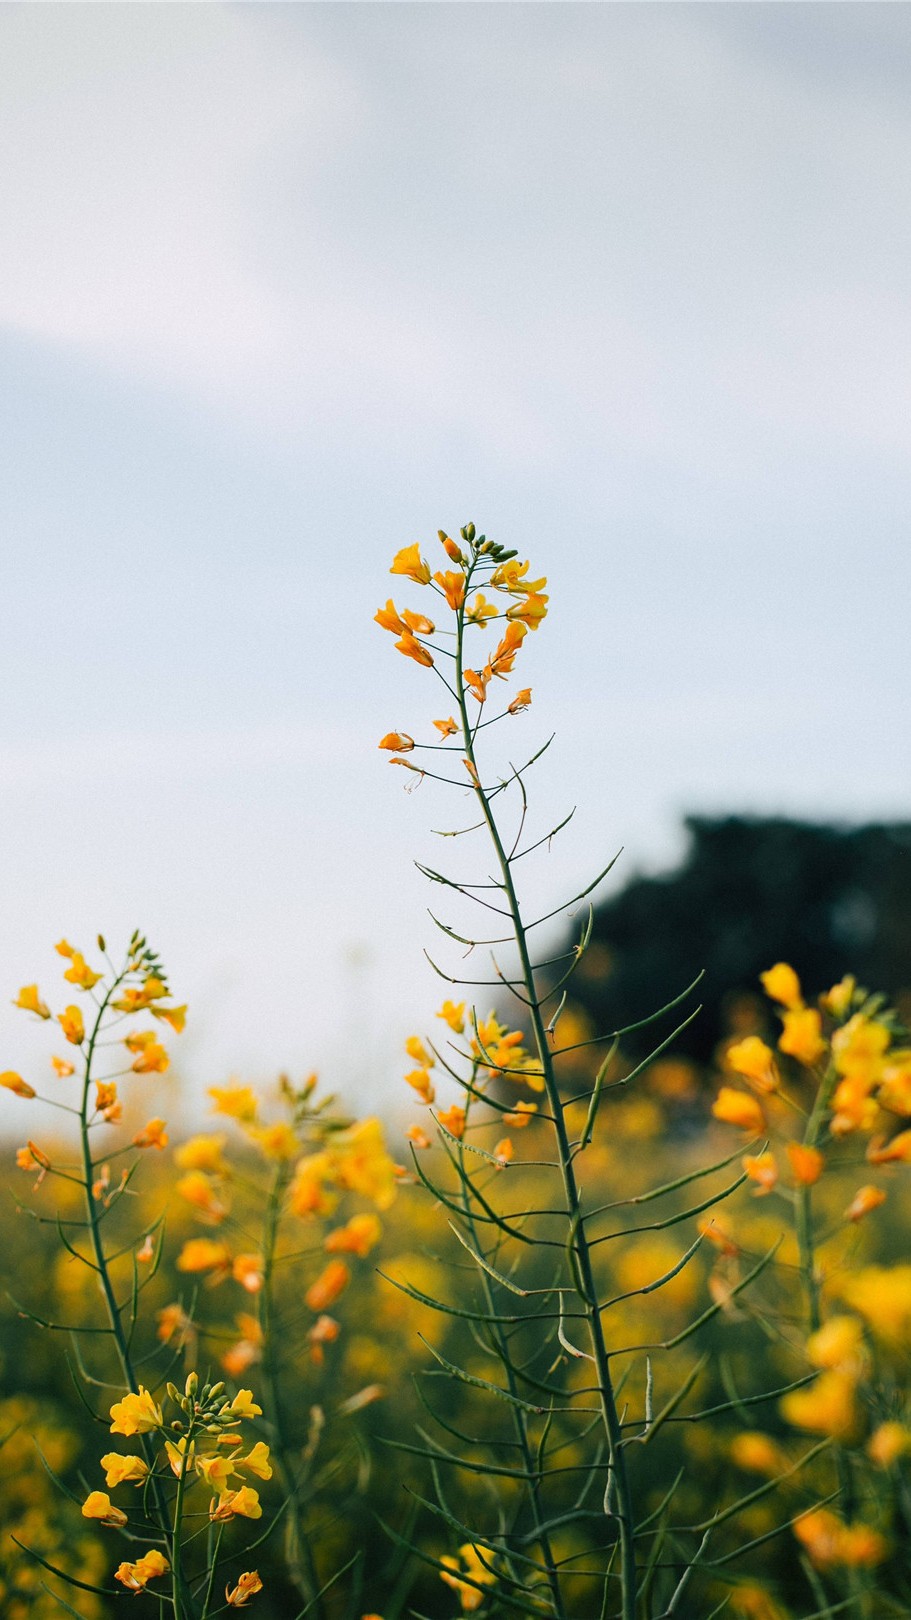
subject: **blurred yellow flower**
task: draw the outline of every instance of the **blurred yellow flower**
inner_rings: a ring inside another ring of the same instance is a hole
[[[229,1211],[228,1205],[218,1194],[211,1180],[205,1172],[196,1170],[187,1172],[175,1182],[175,1192],[213,1223],[219,1223],[226,1217]]]
[[[457,1003],[447,999],[442,1005],[436,1016],[443,1020],[456,1033],[463,1033],[465,1020],[465,1002]]]
[[[778,1168],[774,1154],[768,1150],[757,1156],[745,1155],[742,1160],[743,1168],[750,1180],[756,1183],[755,1192],[757,1196],[766,1195],[773,1190],[778,1180]]]
[[[226,1244],[206,1238],[195,1238],[185,1242],[177,1258],[176,1265],[179,1271],[191,1273],[210,1271],[220,1276],[226,1275],[231,1267],[231,1253]]]
[[[232,1277],[237,1282],[249,1293],[254,1294],[262,1288],[264,1280],[263,1259],[261,1255],[253,1253],[245,1253],[235,1256],[232,1266]]]
[[[748,1131],[753,1134],[757,1134],[765,1129],[765,1118],[760,1104],[748,1094],[727,1086],[722,1086],[712,1106],[712,1114],[723,1122],[732,1124]]]
[[[286,1162],[293,1158],[300,1152],[301,1144],[297,1135],[292,1126],[287,1121],[278,1121],[266,1126],[250,1128],[247,1133],[267,1158],[280,1162]]]
[[[806,1067],[811,1067],[827,1052],[826,1044],[821,1032],[821,1015],[815,1008],[802,1007],[785,1011],[783,1015],[783,1029],[778,1042],[779,1049],[794,1058]]]
[[[809,1186],[814,1184],[821,1176],[825,1163],[822,1153],[814,1147],[797,1142],[789,1142],[786,1149],[794,1181],[800,1185]]]
[[[885,1201],[887,1196],[885,1191],[872,1185],[865,1185],[858,1189],[844,1213],[845,1219],[853,1223],[857,1223]]]
[[[763,1093],[770,1093],[778,1089],[779,1077],[773,1052],[758,1036],[752,1035],[726,1048],[723,1061],[728,1069],[751,1082]]]
[[[440,1110],[436,1117],[439,1124],[453,1137],[461,1139],[464,1134],[466,1119],[465,1110],[460,1105],[454,1104],[446,1110]]]
[[[885,1026],[858,1013],[853,1016],[844,1026],[833,1033],[831,1043],[835,1067],[840,1074],[874,1083],[879,1079],[882,1068],[882,1060],[890,1041],[890,1035]]]
[[[863,1326],[859,1318],[837,1315],[832,1317],[809,1337],[806,1348],[809,1361],[815,1368],[847,1370],[857,1376],[861,1369],[863,1338]]]
[[[85,1033],[83,1017],[80,1009],[74,1005],[69,1005],[63,1014],[58,1015],[58,1020],[66,1038],[70,1043],[78,1046],[83,1042]]]
[[[223,1175],[227,1172],[228,1166],[222,1153],[227,1139],[222,1133],[208,1135],[202,1134],[194,1136],[174,1149],[174,1161],[180,1170],[198,1170]]]
[[[51,1064],[59,1079],[67,1078],[71,1076],[76,1072],[73,1064],[67,1060],[54,1056],[51,1059]]]
[[[258,1100],[251,1088],[238,1086],[210,1087],[207,1094],[214,1099],[213,1112],[223,1114],[242,1122],[249,1122],[254,1120],[257,1112]]]
[[[315,1315],[323,1312],[338,1299],[347,1286],[350,1279],[350,1270],[343,1260],[332,1259],[303,1295],[307,1306]]]
[[[153,1147],[162,1150],[168,1145],[168,1137],[166,1129],[166,1123],[162,1118],[156,1117],[147,1122],[146,1126],[133,1137],[133,1145],[140,1148]]]
[[[408,1056],[415,1062],[427,1069],[433,1067],[435,1059],[418,1035],[412,1035],[405,1040],[405,1049]]]
[[[2,1071],[0,1075],[0,1086],[11,1091],[17,1095],[26,1099],[35,1098],[35,1090],[16,1071]]]
[[[71,965],[64,973],[64,979],[87,991],[92,989],[101,979],[102,975],[89,968],[82,954],[77,951],[73,951],[71,961]]]
[[[441,1579],[457,1593],[463,1612],[472,1612],[480,1608],[485,1599],[484,1587],[493,1584],[496,1578],[494,1571],[489,1566],[493,1561],[494,1555],[485,1549],[483,1557],[472,1543],[465,1543],[459,1549],[458,1559],[444,1554],[439,1563],[445,1567],[440,1570]]]
[[[782,1449],[770,1436],[759,1431],[744,1431],[733,1438],[729,1454],[737,1467],[747,1472],[753,1472],[772,1478],[785,1472],[789,1466],[789,1461]]]
[[[780,1400],[780,1410],[786,1421],[796,1428],[842,1440],[854,1437],[858,1431],[860,1416],[855,1393],[855,1379],[841,1370],[833,1369],[822,1372],[811,1386],[790,1391]]]
[[[778,962],[770,969],[760,974],[760,981],[768,997],[786,1008],[794,1010],[801,1008],[803,1003],[800,981],[794,969],[788,963]]]
[[[334,1136],[330,1148],[330,1159],[337,1186],[356,1193],[368,1199],[380,1210],[386,1210],[395,1199],[397,1189],[394,1164],[385,1147],[383,1127],[379,1119],[369,1116]]]
[[[12,1003],[15,1007],[32,1012],[42,1019],[47,1021],[51,1016],[50,1009],[39,996],[37,984],[21,987],[18,998]]]
[[[441,720],[437,719],[432,722],[435,728],[437,728],[443,739],[457,734],[459,728],[453,716]]]
[[[329,1232],[324,1241],[324,1247],[328,1253],[352,1253],[362,1258],[366,1257],[379,1241],[382,1235],[382,1224],[374,1213],[363,1213],[352,1216],[344,1226]]]
[[[866,1450],[868,1455],[877,1466],[888,1469],[902,1456],[911,1451],[911,1431],[902,1423],[895,1421],[888,1421],[879,1425],[867,1442]]]
[[[409,1072],[404,1076],[405,1080],[418,1094],[423,1102],[429,1106],[435,1099],[435,1089],[431,1077],[425,1068],[420,1068]]]

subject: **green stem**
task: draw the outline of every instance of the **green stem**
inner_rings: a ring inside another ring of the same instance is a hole
[[[262,1383],[266,1406],[271,1455],[279,1481],[287,1499],[286,1559],[290,1578],[307,1605],[313,1620],[322,1620],[323,1610],[313,1550],[303,1522],[299,1499],[301,1480],[283,1439],[284,1427],[281,1418],[280,1384],[275,1348],[276,1331],[273,1280],[281,1213],[287,1178],[286,1167],[280,1162],[276,1167],[267,1201],[263,1237],[263,1284],[258,1296],[258,1316],[262,1339]]]
[[[131,970],[129,964],[113,980],[100,1003],[85,1053],[85,1065],[80,1115],[80,1130],[85,1207],[98,1277],[125,1384],[132,1393],[139,1393],[139,1386],[109,1271],[99,1220],[99,1202],[93,1193],[94,1169],[88,1124],[90,1087],[92,1083],[92,1061],[105,1013],[112,998]],[[180,1565],[179,1548],[175,1549],[167,1502],[161,1482],[155,1471],[154,1450],[147,1435],[139,1435],[139,1442],[145,1460],[149,1467],[154,1511],[160,1533],[169,1549],[172,1574],[172,1587],[176,1620],[181,1620],[184,1582]]]
[[[577,1273],[575,1289],[584,1305],[593,1361],[596,1369],[603,1424],[608,1444],[610,1475],[616,1495],[621,1559],[621,1620],[635,1620],[637,1604],[637,1574],[634,1535],[634,1510],[606,1344],[602,1328],[590,1251],[584,1227],[581,1200],[573,1166],[573,1156],[529,952],[527,938],[509,859],[477,769],[474,751],[474,734],[468,717],[463,676],[464,602],[457,615],[456,683],[466,755],[472,766],[474,788],[497,858],[519,954],[537,1051],[557,1141],[559,1163]],[[466,578],[466,598],[473,567],[471,563]]]

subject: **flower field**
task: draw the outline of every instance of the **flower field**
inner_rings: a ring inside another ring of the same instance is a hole
[[[770,962],[760,984],[777,1039],[742,1030],[704,1067],[675,1055],[674,1040],[698,1013],[698,982],[626,1028],[595,1030],[573,997],[573,978],[591,943],[594,881],[543,918],[534,906],[535,858],[563,828],[536,825],[531,767],[547,768],[521,663],[548,615],[547,579],[467,524],[457,540],[441,532],[438,569],[416,544],[397,553],[390,571],[410,602],[388,599],[375,618],[415,669],[415,722],[378,742],[409,784],[425,781],[452,799],[438,868],[422,867],[434,895],[430,959],[441,979],[438,1016],[402,1050],[402,1093],[414,1105],[404,1133],[306,1078],[212,1086],[194,1134],[178,1137],[156,1108],[156,1084],[189,1017],[156,951],[139,931],[120,950],[58,942],[39,976],[10,993],[34,1029],[34,1065],[0,1075],[21,1110],[21,1139],[8,1153],[0,1422],[0,1599],[7,1620],[73,1614],[92,1620],[137,1601],[141,1613],[195,1620],[232,1612],[333,1620],[539,1615],[565,1620],[874,1619],[911,1613],[911,1363],[908,1164],[911,1159],[911,1036],[875,985],[804,985],[788,962]],[[36,1095],[60,1110],[60,1133],[38,1140],[28,1119]],[[646,1028],[648,1056],[628,1055]]]

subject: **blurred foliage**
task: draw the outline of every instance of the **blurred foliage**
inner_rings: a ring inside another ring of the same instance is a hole
[[[864,984],[874,985],[903,1007],[911,989],[911,823],[845,827],[778,818],[690,816],[685,823],[689,841],[682,861],[673,871],[631,878],[616,895],[596,906],[592,944],[574,982],[574,998],[598,1029],[611,1029],[653,1012],[655,1004],[680,992],[700,967],[705,971],[697,992],[703,1011],[675,1042],[676,1052],[709,1063],[720,1041],[742,1029],[772,1028],[768,1010],[757,990],[758,976],[769,963],[784,956],[807,984],[832,984],[850,971]],[[626,1042],[631,1053],[644,1056],[649,1031]]]

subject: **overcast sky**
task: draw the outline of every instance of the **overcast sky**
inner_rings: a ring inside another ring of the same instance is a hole
[[[686,810],[786,811],[831,819],[909,815],[909,497],[911,493],[911,11],[891,4],[381,4],[9,5],[0,8],[0,411],[3,421],[0,824],[0,985],[56,987],[52,941],[149,931],[192,1009],[180,1072],[188,1087],[312,1068],[376,1104],[395,1082],[398,1042],[432,1014],[439,988],[420,952],[433,933],[412,859],[452,855],[428,833],[470,808],[426,786],[409,796],[375,747],[389,728],[424,729],[439,707],[426,679],[372,623],[396,548],[472,519],[551,577],[551,617],[522,654],[536,706],[516,724],[523,748],[558,732],[533,792],[538,825],[579,799],[577,820],[527,880],[542,910],[622,846],[621,876],[674,859]],[[47,1043],[9,1008],[0,1014],[3,1066],[42,1065]]]

